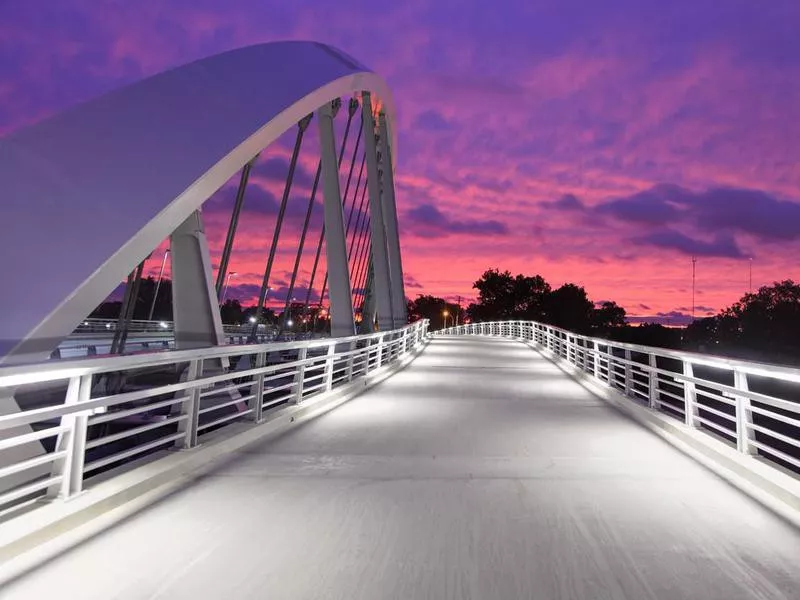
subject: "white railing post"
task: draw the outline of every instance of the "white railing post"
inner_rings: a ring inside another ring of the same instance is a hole
[[[195,385],[186,391],[183,401],[177,405],[181,415],[185,418],[179,422],[178,429],[178,433],[184,433],[184,437],[175,441],[175,447],[183,449],[190,449],[197,445],[200,402],[201,385]],[[202,377],[203,371],[203,359],[196,359],[190,362],[186,379],[187,382],[194,382]]]
[[[384,340],[385,334],[379,335],[378,342],[377,358],[376,365],[376,369],[381,367],[383,363],[383,355],[385,347]]]
[[[695,382],[691,381],[684,381],[685,419],[685,424],[690,427],[698,428],[699,424],[697,421],[698,411]],[[694,377],[693,372],[693,364],[687,360],[683,360],[683,375],[690,377]]]
[[[328,345],[327,357],[325,363],[324,377],[325,391],[331,391],[333,382],[334,360],[336,345],[334,341]]]
[[[85,458],[89,413],[84,411],[67,414],[61,417],[60,424],[68,429],[58,435],[56,443],[55,452],[65,452],[64,457],[53,462],[50,476],[61,476],[60,482],[47,489],[47,497],[54,498],[67,499],[81,492],[83,483],[83,471]],[[65,400],[65,405],[78,405],[89,400],[91,392],[92,375],[72,377],[69,382]]]
[[[597,341],[593,341],[593,374],[596,379],[600,379],[600,357],[599,344]]]
[[[263,418],[263,406],[264,384],[265,373],[257,373],[255,381],[255,385],[250,389],[253,396],[249,402],[249,407],[251,410],[251,418],[256,423],[260,423]],[[265,367],[267,362],[267,352],[261,352],[256,355],[255,366],[257,369]]]
[[[746,396],[737,396],[735,398],[737,444],[737,450],[745,454],[755,455],[758,454],[758,449],[750,442],[754,440],[755,433],[751,427],[753,423],[753,416],[750,398]],[[734,372],[734,384],[737,390],[745,391],[749,391],[749,387],[747,373],[737,369]]]
[[[650,369],[648,376],[649,383],[648,387],[649,395],[649,408],[656,410],[660,409],[659,388],[659,379],[657,369],[657,357],[654,353],[650,353],[648,357],[648,361]]]
[[[648,354],[648,362],[650,369],[648,375],[649,408],[656,410],[660,409],[659,388],[659,379],[657,369],[657,356],[653,353]]]
[[[304,386],[305,370],[306,366],[305,362],[307,358],[307,347],[298,348],[298,354],[297,358],[298,364],[296,369],[292,388],[293,400],[294,404],[300,404],[302,400]]]
[[[624,353],[625,361],[624,369],[625,385],[625,396],[634,396],[633,389],[634,391],[633,368],[631,363],[632,359],[632,354],[630,349],[625,349]]]
[[[346,379],[348,382],[353,380],[353,372],[355,356],[355,352],[357,345],[357,340],[352,340],[348,346],[348,354],[346,374]]]

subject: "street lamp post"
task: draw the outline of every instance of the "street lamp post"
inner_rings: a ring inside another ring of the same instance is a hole
[[[237,275],[237,273],[235,272],[230,272],[227,276],[225,282],[222,295],[220,301],[220,305],[224,304],[231,277]]]
[[[160,269],[159,274],[150,307],[148,317],[148,321],[152,321],[155,307],[161,283],[164,271],[167,258],[170,252],[169,247],[165,251]]]
[[[696,276],[696,268],[697,258],[693,256],[692,259],[692,312],[691,316],[692,324],[695,320],[695,298]]]
[[[445,328],[446,330],[447,324],[447,318],[449,315],[449,314],[448,310],[444,310],[442,313],[443,317],[443,328]]]

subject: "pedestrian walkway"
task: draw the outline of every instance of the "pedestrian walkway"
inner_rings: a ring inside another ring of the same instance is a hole
[[[407,369],[330,413],[237,454],[216,471],[6,587],[2,598],[129,599],[454,599],[709,599],[797,599],[800,595],[800,533],[653,434],[616,412],[567,376],[545,357],[522,343],[491,337],[437,337]]]

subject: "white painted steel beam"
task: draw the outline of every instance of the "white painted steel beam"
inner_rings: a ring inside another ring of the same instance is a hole
[[[339,177],[339,172],[334,135],[332,106],[329,102],[318,110],[318,117],[322,171],[321,178],[324,201],[324,219],[326,234],[325,243],[328,273],[331,322],[331,336],[336,337],[349,336],[355,333],[351,288]]]
[[[395,319],[392,308],[392,284],[390,273],[383,205],[381,198],[380,179],[378,165],[378,150],[375,137],[376,130],[370,93],[365,91],[363,95],[362,107],[365,148],[367,167],[367,177],[371,223],[373,283],[373,290],[375,294],[375,306],[377,310],[379,329],[384,330],[392,329]]]
[[[394,328],[402,327],[407,321],[407,305],[404,288],[404,282],[394,184],[391,139],[389,135],[387,121],[385,112],[381,111],[378,117],[380,140],[379,146],[382,154],[382,208],[386,234],[387,252],[391,286],[391,297]]]

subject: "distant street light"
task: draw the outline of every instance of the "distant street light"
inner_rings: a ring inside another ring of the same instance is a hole
[[[446,328],[447,326],[447,318],[449,315],[449,314],[448,310],[444,310],[442,313],[443,317],[443,328]]]
[[[692,259],[692,314],[691,316],[692,324],[695,320],[695,298],[696,276],[696,266],[697,258],[693,256]]]
[[[237,273],[235,272],[231,272],[227,275],[220,302],[221,305],[224,304],[231,277],[237,275]]]
[[[249,322],[252,323],[256,323],[256,317],[252,316],[249,318]]]

